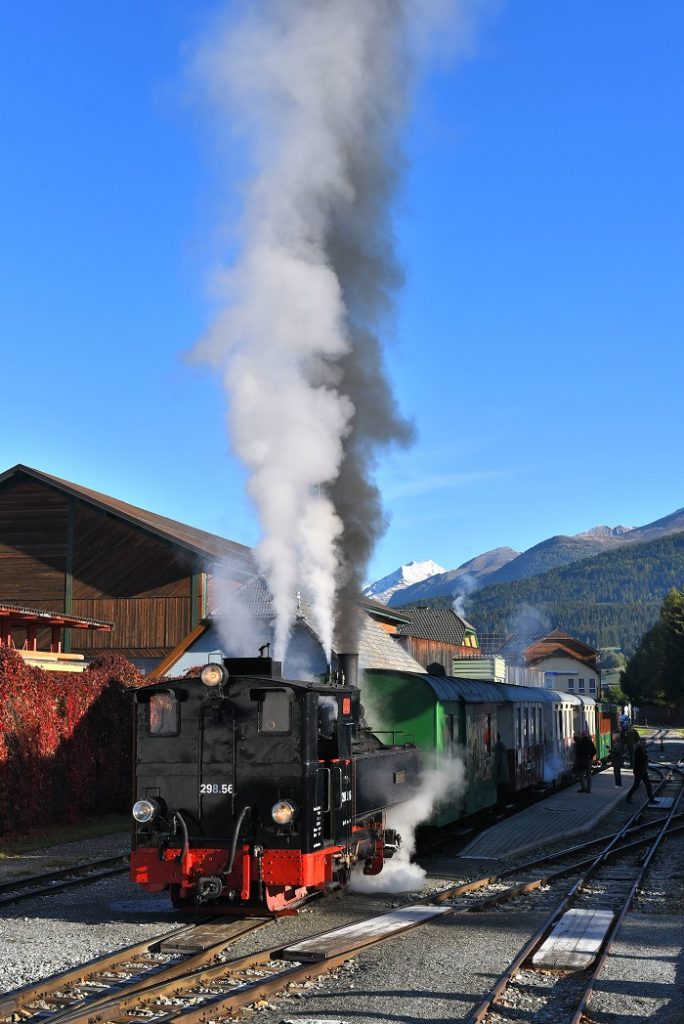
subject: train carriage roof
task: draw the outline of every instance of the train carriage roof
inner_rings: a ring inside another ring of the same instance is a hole
[[[445,702],[484,703],[524,702],[549,703],[561,703],[590,706],[595,704],[594,698],[538,687],[530,687],[465,678],[380,670],[372,670],[373,677],[388,675],[414,679],[416,683],[423,682],[429,686],[438,700]]]

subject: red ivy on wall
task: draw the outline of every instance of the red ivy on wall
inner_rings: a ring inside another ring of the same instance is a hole
[[[26,664],[16,651],[4,647],[0,649],[0,834],[36,829],[47,824],[70,823],[86,816],[125,811],[130,807],[133,709],[130,690],[145,683],[144,677],[123,657],[107,654],[96,660],[82,673],[52,673]]]

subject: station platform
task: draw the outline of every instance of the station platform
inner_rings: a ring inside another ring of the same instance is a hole
[[[612,768],[593,775],[591,793],[580,793],[577,783],[551,794],[534,805],[501,821],[478,835],[460,854],[460,858],[498,859],[533,850],[551,842],[583,835],[593,831],[618,803],[624,800],[633,782],[633,773],[629,768],[622,768],[622,787],[616,789]],[[647,798],[642,785],[634,796],[633,805],[634,809]]]

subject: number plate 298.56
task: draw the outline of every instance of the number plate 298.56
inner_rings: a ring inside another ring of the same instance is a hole
[[[232,783],[218,782],[213,783],[201,783],[199,791],[201,795],[209,796],[233,794],[233,787]]]

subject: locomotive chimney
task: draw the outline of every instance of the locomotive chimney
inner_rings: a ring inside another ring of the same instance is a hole
[[[337,658],[337,662],[338,672],[342,673],[344,677],[344,684],[358,687],[359,654],[357,653],[338,653]]]

